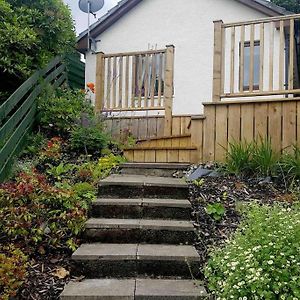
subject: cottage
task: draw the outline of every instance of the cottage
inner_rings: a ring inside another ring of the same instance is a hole
[[[96,82],[96,95],[95,102],[96,110],[110,116],[109,125],[113,134],[120,135],[126,127],[136,138],[142,140],[137,150],[131,149],[127,154],[133,161],[179,161],[220,160],[224,157],[228,143],[233,140],[252,140],[260,136],[272,138],[275,148],[281,150],[298,140],[297,121],[297,108],[299,104],[295,98],[299,90],[297,49],[298,45],[299,17],[265,0],[123,0],[92,26],[91,35],[94,42],[91,50],[87,50],[87,32],[83,32],[78,38],[77,48],[86,55],[86,82]]]

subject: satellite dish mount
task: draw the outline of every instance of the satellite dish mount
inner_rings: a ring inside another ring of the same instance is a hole
[[[88,24],[87,49],[92,51],[94,53],[96,49],[96,43],[97,41],[95,39],[91,38],[90,31],[91,31],[90,28],[90,17],[91,13],[96,19],[96,12],[103,8],[104,4],[104,0],[79,0],[79,6],[80,10],[88,14]],[[93,51],[92,46],[92,44],[94,49]]]

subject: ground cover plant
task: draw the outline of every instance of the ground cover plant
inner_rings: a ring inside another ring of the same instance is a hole
[[[201,257],[201,278],[205,283],[209,292],[219,299],[299,299],[300,284],[299,277],[300,238],[299,217],[300,210],[299,175],[300,170],[299,157],[299,147],[291,146],[282,153],[277,153],[270,148],[271,142],[266,139],[262,139],[256,143],[232,143],[229,147],[226,161],[223,165],[208,164],[202,167],[217,170],[212,176],[203,177],[191,183],[190,187],[193,212],[198,238],[195,245]]]
[[[298,203],[290,206],[276,204],[271,206],[254,204],[246,207],[245,217],[238,229],[224,247],[213,252],[211,257],[205,270],[205,274],[208,279],[210,290],[220,299],[299,299],[300,295],[300,284],[299,280],[300,276],[300,207]]]
[[[85,93],[81,91],[71,91],[67,89],[62,89],[55,92],[47,89],[45,93],[39,101],[39,121],[34,132],[28,139],[28,145],[16,162],[10,180],[0,185],[0,268],[5,273],[0,272],[0,279],[4,284],[0,283],[0,299],[8,299],[15,296],[19,299],[57,299],[69,277],[69,266],[70,254],[78,247],[90,204],[95,199],[98,181],[106,176],[124,160],[118,147],[105,132],[102,120],[95,119],[92,106],[85,99]],[[24,268],[17,268],[16,260],[23,264]]]

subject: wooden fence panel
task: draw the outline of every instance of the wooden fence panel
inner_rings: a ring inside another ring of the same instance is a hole
[[[203,147],[203,161],[223,161],[226,154],[226,148],[230,142],[245,142],[260,141],[260,138],[266,138],[270,139],[274,149],[279,152],[285,151],[291,149],[291,146],[296,144],[300,145],[300,101],[289,98],[285,100],[279,100],[275,99],[262,102],[255,101],[251,102],[235,101],[229,102],[205,103],[205,115],[203,135],[204,142]]]

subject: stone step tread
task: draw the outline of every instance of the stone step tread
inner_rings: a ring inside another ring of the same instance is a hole
[[[176,163],[125,163],[120,165],[121,168],[135,168],[154,169],[163,169],[180,170],[184,170],[188,168],[189,168],[190,164]]]
[[[90,218],[86,223],[86,229],[117,229],[115,228],[124,229],[133,229],[158,230],[179,231],[194,231],[194,227],[191,221],[167,220],[162,220],[134,219],[114,219],[94,218]]]
[[[133,206],[154,207],[162,207],[183,208],[191,208],[192,206],[189,200],[171,199],[104,199],[100,199],[102,198],[95,200],[92,205],[95,206]]]
[[[99,182],[100,186],[115,185],[120,185],[125,186],[123,185],[136,186],[147,186],[168,187],[172,187],[177,188],[175,187],[184,188],[188,188],[188,186],[184,179],[176,178],[158,177],[154,176],[132,175],[118,175],[114,174]]]
[[[85,280],[81,282],[71,282],[66,286],[64,291],[61,296],[61,300],[78,299],[87,300],[94,299],[92,300],[111,299],[126,299],[135,300],[151,298],[152,299],[194,299],[201,299],[208,296],[204,287],[191,280],[167,279],[91,279],[89,280]]]
[[[180,261],[199,261],[199,255],[196,250],[194,246],[171,245],[139,244],[109,244],[93,243],[91,244],[83,244],[76,250],[72,256],[72,260],[111,260],[115,261],[134,260],[152,260],[157,261],[161,260]]]

